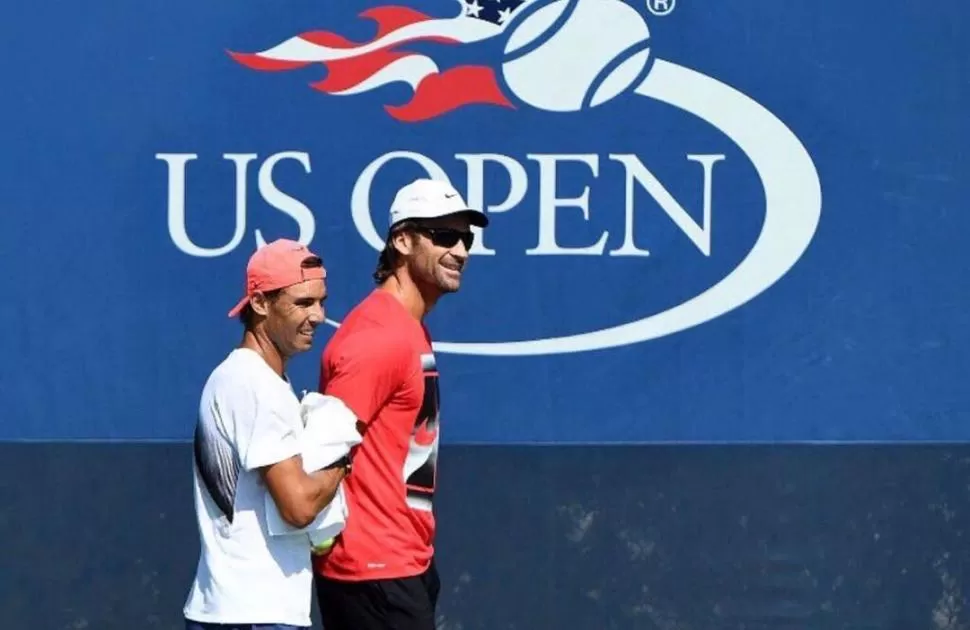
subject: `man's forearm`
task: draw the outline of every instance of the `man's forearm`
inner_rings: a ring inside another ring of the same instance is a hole
[[[306,499],[312,510],[314,517],[331,503],[335,495],[340,482],[346,475],[346,470],[340,467],[316,471],[307,475],[306,490]]]

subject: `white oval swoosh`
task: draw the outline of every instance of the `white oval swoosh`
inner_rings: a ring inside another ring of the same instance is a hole
[[[685,67],[658,58],[643,82],[634,90],[639,94],[672,105],[698,117],[722,131],[749,157],[761,180],[766,200],[765,218],[758,239],[744,260],[718,283],[696,296],[668,310],[625,324],[575,335],[529,340],[501,342],[433,342],[435,352],[467,355],[516,356],[574,353],[630,345],[682,331],[709,321],[743,305],[777,282],[800,258],[812,240],[821,216],[821,186],[815,166],[805,147],[786,125],[756,101],[722,82]],[[339,326],[338,322],[327,320],[330,325]]]

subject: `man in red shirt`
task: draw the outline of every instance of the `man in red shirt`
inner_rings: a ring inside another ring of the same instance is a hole
[[[356,415],[364,442],[353,452],[354,472],[343,481],[350,513],[345,528],[328,551],[314,557],[318,603],[326,630],[434,630],[439,583],[434,563],[435,522],[433,508],[439,439],[439,403],[438,374],[429,333],[422,321],[442,295],[458,291],[474,235],[469,226],[487,227],[488,219],[481,211],[468,208],[459,193],[447,182],[420,178],[398,191],[390,210],[390,230],[374,276],[378,286],[348,314],[322,353],[320,392],[343,400]]]

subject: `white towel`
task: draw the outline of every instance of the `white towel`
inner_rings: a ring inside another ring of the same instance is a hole
[[[339,459],[348,453],[351,447],[358,444],[363,440],[357,429],[357,417],[339,398],[312,392],[305,395],[301,402],[301,415],[304,426],[304,433],[302,439],[304,469],[308,471],[319,470]]]
[[[303,395],[300,411],[305,430],[300,437],[304,472],[310,473],[320,470],[349,453],[351,447],[362,442],[362,437],[356,429],[356,416],[342,401],[334,397],[312,392]],[[273,536],[301,534],[308,535],[312,548],[326,547],[328,542],[344,529],[348,511],[342,483],[338,488],[333,501],[319,513],[313,522],[304,528],[297,528],[286,522],[280,515],[275,502],[270,494],[266,491],[265,502],[268,531]]]

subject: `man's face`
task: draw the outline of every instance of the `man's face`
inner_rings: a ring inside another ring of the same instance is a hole
[[[323,304],[327,295],[325,280],[319,279],[305,281],[283,289],[274,300],[269,301],[266,305],[266,332],[285,357],[309,350],[312,346],[314,332],[317,326],[324,321],[325,308]]]
[[[407,259],[410,276],[419,286],[432,287],[441,294],[456,292],[460,287],[462,274],[469,257],[468,250],[473,236],[468,219],[460,215],[422,221],[411,238],[411,251]]]

